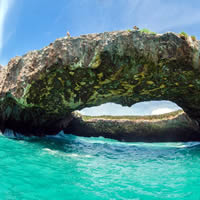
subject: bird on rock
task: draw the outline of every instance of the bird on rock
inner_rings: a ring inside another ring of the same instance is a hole
[[[67,35],[67,37],[70,38],[70,34],[68,30]]]
[[[134,30],[138,30],[140,29],[136,26],[134,26],[133,28]]]

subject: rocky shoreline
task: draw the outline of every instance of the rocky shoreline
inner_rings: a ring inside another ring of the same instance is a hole
[[[167,114],[147,116],[86,116],[76,112],[73,113],[73,119],[70,123],[68,127],[64,129],[65,133],[69,133],[74,134],[80,136],[93,137],[97,137],[102,136],[106,138],[110,138],[128,142],[166,142],[189,141],[200,141],[200,135],[198,123],[196,123],[187,116],[188,115],[181,110],[179,110]]]

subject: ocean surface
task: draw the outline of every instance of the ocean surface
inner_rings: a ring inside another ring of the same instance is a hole
[[[193,200],[200,200],[200,143],[191,142],[189,143],[124,143],[109,139],[99,138],[87,138],[65,135],[62,133],[54,137],[47,137],[42,139],[36,138],[30,138],[10,139],[0,134],[0,200],[105,200],[111,200],[120,199],[127,200],[131,199],[144,200],[162,199]]]

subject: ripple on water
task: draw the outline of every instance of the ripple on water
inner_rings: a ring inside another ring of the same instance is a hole
[[[62,133],[54,137],[47,137],[43,139],[35,138],[20,140],[9,139],[1,135],[0,138],[0,180],[1,178],[0,192],[2,200],[13,199],[19,200],[24,199],[28,200],[43,199],[53,200],[56,199],[93,199],[156,199],[200,199],[200,170],[199,166],[200,160],[200,143],[193,142],[189,143],[126,143],[104,138],[85,138],[69,135],[67,136]]]

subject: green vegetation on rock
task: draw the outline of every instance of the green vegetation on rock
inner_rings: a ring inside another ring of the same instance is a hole
[[[197,40],[195,36],[192,35],[191,37],[193,41],[196,41]]]
[[[188,34],[184,32],[183,32],[179,33],[179,34],[181,38],[186,39],[188,38]]]
[[[156,32],[153,32],[146,28],[144,28],[139,31],[145,33],[150,34],[156,34]]]

